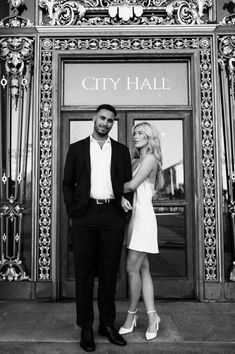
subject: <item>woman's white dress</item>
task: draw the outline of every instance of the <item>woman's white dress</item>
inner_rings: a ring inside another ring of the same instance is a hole
[[[154,191],[154,186],[147,177],[137,188],[134,193],[132,216],[127,229],[127,248],[138,251],[142,252],[151,253],[158,253],[159,251],[158,247],[157,230],[157,222],[152,203],[152,199]],[[140,164],[139,164],[133,173],[133,177],[136,174],[139,168]]]

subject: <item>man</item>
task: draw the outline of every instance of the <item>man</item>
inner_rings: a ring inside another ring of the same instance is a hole
[[[97,254],[98,256],[98,275],[99,279],[98,294],[98,303],[100,322],[98,332],[101,336],[106,336],[111,343],[122,346],[127,344],[114,327],[115,315],[115,296],[117,275],[124,234],[126,216],[121,206],[121,199],[123,192],[123,184],[132,178],[130,155],[127,147],[111,139],[108,135],[112,127],[117,113],[113,106],[104,104],[99,106],[93,119],[94,127],[92,135],[71,145],[68,152],[64,170],[63,189],[65,203],[68,216],[72,218],[72,231],[73,247],[75,263],[77,324],[82,328],[80,345],[86,351],[95,351],[95,344],[92,326],[94,318],[93,305],[93,292],[94,278],[97,271]],[[132,194],[124,196],[131,200]]]

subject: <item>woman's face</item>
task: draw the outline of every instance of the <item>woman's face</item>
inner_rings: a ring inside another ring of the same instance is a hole
[[[148,142],[146,136],[145,138],[145,134],[143,132],[141,127],[137,127],[134,129],[133,136],[133,141],[135,148],[141,149],[142,147],[146,146]]]

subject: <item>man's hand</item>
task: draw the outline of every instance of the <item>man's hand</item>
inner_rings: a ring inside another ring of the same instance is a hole
[[[127,212],[130,210],[132,210],[132,207],[130,203],[127,199],[122,196],[121,203],[121,205],[124,211]]]

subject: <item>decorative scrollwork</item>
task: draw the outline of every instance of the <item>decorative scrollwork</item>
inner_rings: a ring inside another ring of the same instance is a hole
[[[224,37],[219,40],[219,61],[218,59],[219,66],[225,70],[227,74],[227,80],[229,88],[231,89],[230,94],[232,97],[233,101],[232,105],[234,105],[235,103],[235,36],[231,36],[233,37]]]
[[[204,22],[202,19],[203,13],[204,15],[204,10],[211,7],[212,5],[212,0],[190,0],[188,1],[176,0],[167,6],[167,13],[170,18],[175,18],[175,22],[184,25],[202,24]]]
[[[155,50],[166,49],[179,49],[194,48],[194,49],[199,47],[199,40],[196,38],[168,38],[164,39],[160,38],[133,38],[131,39],[127,38],[123,39],[118,38],[104,39],[91,38],[89,39],[55,39],[53,43],[53,48],[57,50],[85,49],[88,50],[108,49],[112,50],[123,49],[123,50],[128,49],[138,50],[145,49]]]
[[[33,54],[33,40],[23,37],[15,37],[6,39],[6,38],[0,40],[0,58],[5,61],[5,66],[8,78],[3,77],[1,81],[1,85],[5,88],[6,85],[9,84],[10,92],[13,102],[15,108],[17,108],[17,105],[20,93],[21,87],[27,87],[27,79],[24,75],[26,66],[32,58]]]
[[[109,14],[111,18],[113,18],[117,17],[121,19],[125,22],[130,20],[132,18],[140,18],[143,13],[143,7],[140,5],[136,5],[128,4],[122,3],[124,4],[118,5],[109,6],[108,11]]]
[[[233,202],[228,205],[228,210],[231,214],[235,216],[235,202]]]
[[[218,64],[220,84],[221,100],[221,116],[223,124],[222,125],[224,140],[224,152],[226,168],[227,190],[228,211],[230,215],[231,223],[231,236],[233,244],[233,248],[235,249],[235,167],[234,163],[235,151],[235,125],[234,121],[235,105],[235,35],[231,36],[218,36],[218,51],[219,57]],[[234,266],[233,266],[230,278],[231,281],[234,281]]]
[[[234,27],[235,23],[235,14],[230,14],[232,15],[229,15],[223,18],[221,22],[220,21],[220,25],[233,25]]]
[[[73,1],[65,0],[40,0],[39,5],[42,10],[47,13],[50,25],[78,25],[82,26],[93,25],[131,25],[184,24],[191,25],[204,23],[202,18],[205,12],[208,12],[213,3],[212,0],[176,0],[172,2],[168,0],[92,0],[88,1],[82,0]],[[44,23],[48,23],[45,18]]]
[[[8,4],[9,2],[10,4],[14,9],[15,10],[19,7],[24,4],[24,0],[8,0]]]
[[[0,214],[3,216],[8,217],[13,221],[14,216],[19,217],[19,216],[21,217],[22,216],[22,212],[24,209],[24,208],[21,203],[17,202],[14,202],[14,200],[12,196],[8,199],[8,203],[4,202],[2,204],[0,207]]]
[[[200,59],[201,91],[201,116],[202,138],[202,156],[203,178],[203,183],[204,197],[203,201],[204,207],[204,219],[205,233],[204,237],[205,253],[205,276],[206,280],[216,280],[217,276],[216,235],[216,223],[215,200],[215,187],[214,164],[214,128],[212,108],[212,87],[211,83],[212,77],[211,51],[210,48],[211,46],[210,39],[205,37],[200,42],[200,46],[202,49],[200,52]]]
[[[235,37],[234,35],[232,36],[221,36],[219,39],[218,45],[219,51],[219,63],[224,66],[228,73],[228,82],[230,87],[232,88],[234,104],[235,104]]]
[[[0,280],[15,281],[29,280],[30,278],[26,274],[23,268],[22,262],[20,258],[21,248],[21,225],[22,213],[24,209],[22,203],[18,201],[16,197],[11,194],[5,201],[0,204],[0,215],[1,231],[6,230],[3,234],[0,234],[1,255],[0,262]],[[2,182],[6,190],[8,190],[8,186],[9,180],[4,173],[2,178]],[[9,227],[14,230],[13,236],[9,231]],[[19,184],[22,182],[19,180]]]
[[[31,20],[19,16],[19,8],[22,6],[24,6],[24,0],[8,0],[8,1],[13,9],[13,16],[7,17],[1,20],[0,23],[0,27],[31,27],[33,24],[29,21]]]
[[[1,59],[6,60],[6,68],[7,72],[14,74],[21,74],[23,71],[25,64],[32,56],[33,49],[32,44],[32,40],[29,39],[24,37],[15,37],[13,38],[5,39],[0,40],[0,44],[1,48],[0,55]]]
[[[51,216],[51,203],[52,205],[51,196],[52,172],[51,168],[52,164],[51,157],[52,159],[52,50],[52,41],[49,39],[45,39],[42,43],[43,53],[42,51],[41,68],[41,109],[40,132],[40,179],[39,183],[40,187],[40,192],[39,207],[40,209],[39,218],[39,278],[42,280],[50,279],[50,262],[51,264],[50,255],[50,238]]]
[[[0,262],[0,275],[2,278],[2,280],[13,281],[18,281],[29,280],[29,276],[27,276],[22,266],[22,263],[19,258],[12,260],[7,260],[3,258]]]
[[[72,1],[60,2],[45,0],[40,0],[39,4],[42,9],[46,9],[48,11],[48,15],[51,20],[50,20],[49,24],[52,25],[72,25],[74,24],[85,15],[85,7],[81,2],[77,1]]]
[[[213,281],[217,279],[217,257],[216,224],[215,197],[214,128],[212,102],[212,82],[211,39],[207,37],[182,38],[178,37],[164,38],[155,37],[135,38],[118,38],[114,37],[110,38],[92,38],[67,38],[42,39],[41,46],[42,51],[41,108],[41,122],[40,127],[41,145],[41,159],[40,166],[41,170],[40,187],[40,229],[39,258],[40,279],[50,279],[51,213],[51,182],[52,150],[52,101],[47,98],[52,96],[52,58],[54,50],[61,50],[65,51],[76,50],[98,51],[107,50],[113,51],[118,50],[128,50],[132,51],[149,49],[149,51],[185,49],[197,49],[200,54],[201,94],[201,129],[202,133],[203,175],[203,184],[204,198],[203,202],[204,210],[204,234],[205,256],[205,276],[206,280]]]
[[[233,1],[227,1],[223,6],[223,10],[227,10],[230,15],[225,16],[219,24],[222,25],[235,25],[235,2]]]
[[[219,54],[221,58],[226,59],[224,58],[230,59],[234,59],[235,55],[235,35],[231,36],[224,36],[220,38],[219,43]]]
[[[13,130],[17,137],[16,145],[12,144],[11,138],[6,141],[6,152],[2,151],[0,158],[5,161],[1,166],[2,172],[0,191],[1,191],[0,218],[0,280],[12,281],[29,280],[29,276],[26,276],[22,262],[22,218],[24,217],[25,203],[25,186],[28,181],[27,172],[27,161],[29,146],[28,140],[29,134],[31,91],[31,69],[33,61],[33,39],[22,37],[8,37],[0,39],[0,59],[5,62],[5,69],[2,70],[0,93],[8,87],[7,95],[2,95],[2,107],[7,102],[8,110],[2,110],[3,128],[3,133],[13,135]]]

